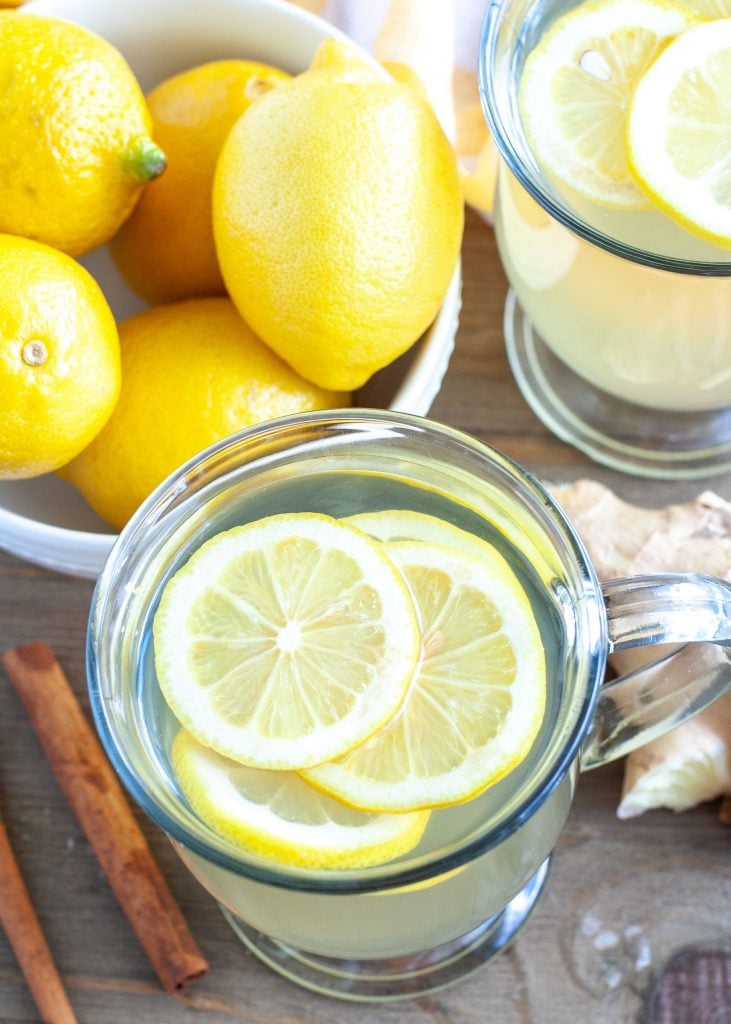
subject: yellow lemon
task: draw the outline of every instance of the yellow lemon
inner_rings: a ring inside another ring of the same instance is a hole
[[[567,11],[557,19],[526,58],[520,84],[519,107],[528,140],[537,159],[556,180],[585,197],[607,206],[641,209],[648,206],[647,199],[635,181],[628,165],[625,142],[625,126],[628,106],[639,80],[673,38],[699,20],[690,10],[668,0],[591,0]]]
[[[92,507],[115,527],[121,527],[145,497],[180,464],[215,441],[245,427],[281,415],[348,404],[348,396],[325,391],[306,382],[257,339],[227,298],[207,298],[160,306],[140,313],[119,325],[122,359],[122,389],[116,411],[95,441],[66,468],[63,475],[78,487]]]
[[[226,293],[214,247],[211,211],[211,196],[215,166],[223,142],[240,115],[264,92],[290,77],[269,66],[248,61],[229,60],[213,62],[188,70],[161,83],[147,97],[156,141],[163,149],[169,162],[165,175],[145,189],[135,209],[111,243],[112,254],[127,283],[141,296],[153,303]]]
[[[682,0],[683,4],[703,18],[710,19],[723,19],[731,17],[731,4],[730,0]]]
[[[249,853],[281,864],[312,869],[349,869],[366,867],[390,861],[411,851],[420,842],[430,815],[428,811],[405,814],[370,814],[351,809],[313,789],[295,772],[271,771],[247,767],[228,759],[201,745],[182,729],[173,743],[171,757],[181,788],[192,807],[213,829],[231,839]]]
[[[53,470],[69,461],[94,438],[110,416],[119,394],[120,368],[119,345],[115,321],[97,284],[73,259],[40,243],[9,235],[0,235],[0,478],[29,477]]]
[[[203,744],[249,767],[280,770],[297,769],[349,750],[388,721],[401,704],[415,669],[419,652],[419,635],[413,603],[399,572],[386,556],[383,546],[349,524],[315,512],[273,515],[218,534],[208,540],[168,582],[154,620],[155,667],[162,693],[179,721]]]
[[[234,126],[222,150],[217,169],[213,197],[214,234],[223,276],[233,301],[261,338],[302,375],[323,387],[352,390],[413,344],[434,318],[456,266],[462,233],[463,206],[455,155],[430,106],[411,89],[361,62],[348,47],[326,40],[308,71],[260,98]]]
[[[404,703],[396,715],[363,743],[332,762],[308,768],[302,773],[308,782],[349,805],[369,811],[403,812],[467,801],[503,777],[525,758],[538,732],[544,714],[546,687],[545,658],[541,638],[527,595],[505,560],[488,544],[457,530],[459,548],[422,541],[384,542],[386,555],[401,569],[415,600],[421,633],[421,658]],[[354,517],[352,523],[386,536],[394,529],[430,536],[429,517],[395,511]]]
[[[694,234],[720,246],[731,247],[731,170],[728,157],[731,137],[731,105],[727,86],[731,78],[731,17],[700,24],[682,34],[668,46],[640,80],[630,105],[626,136],[629,165],[640,185],[663,211]]]
[[[3,129],[3,144],[0,148],[0,231],[31,237],[76,256],[92,249],[112,236],[132,209],[144,184],[165,169],[164,153],[150,140],[150,121],[142,93],[128,65],[114,47],[86,29],[53,18],[16,12],[0,13],[0,123]]]

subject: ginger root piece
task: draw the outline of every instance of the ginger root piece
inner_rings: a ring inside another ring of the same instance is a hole
[[[708,490],[689,503],[657,509],[639,508],[623,501],[604,485],[590,480],[580,480],[575,483],[551,488],[553,496],[571,520],[588,549],[600,579],[607,579],[640,573],[689,571],[707,573],[731,580],[731,504]]]
[[[663,807],[680,811],[731,792],[731,692],[681,726],[629,755],[626,762],[622,797],[616,814],[621,818],[635,817],[650,808]]]
[[[601,580],[654,572],[697,572],[715,575],[731,581],[731,503],[707,490],[689,503],[657,509],[643,509],[624,502],[603,485],[589,480],[579,480],[575,484],[553,487],[551,492],[573,523],[588,550]],[[619,817],[631,817],[653,807],[671,807],[677,811],[731,792],[731,694],[725,696],[693,719],[629,755],[626,760],[623,793],[618,812]],[[616,652],[609,659],[613,669],[622,675],[660,658],[674,649],[667,645]],[[731,795],[724,805],[731,821]]]

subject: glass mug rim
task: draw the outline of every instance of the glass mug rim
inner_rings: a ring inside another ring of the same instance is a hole
[[[170,837],[205,860],[255,881],[294,891],[345,893],[365,893],[412,884],[439,876],[471,861],[501,843],[522,826],[553,793],[577,759],[590,728],[603,678],[608,647],[606,618],[599,582],[587,553],[574,528],[546,489],[521,465],[499,451],[461,431],[421,416],[381,410],[345,409],[285,416],[241,431],[209,447],[183,464],[144,501],[120,534],[99,577],[92,598],[87,635],[86,656],[88,688],[95,725],[109,759],[126,788],[146,815]],[[579,709],[566,740],[554,756],[540,786],[532,786],[515,811],[497,827],[436,856],[426,855],[414,866],[384,865],[382,872],[315,872],[286,875],[286,869],[265,868],[215,847],[193,832],[157,801],[127,759],[113,727],[113,702],[105,696],[99,650],[105,642],[103,612],[119,576],[123,576],[130,555],[166,513],[166,506],[181,494],[205,463],[237,448],[268,436],[321,424],[344,427],[402,427],[437,436],[446,443],[465,446],[475,457],[506,472],[515,485],[539,501],[543,511],[569,547],[581,574],[580,583],[589,584],[597,599],[584,611],[593,618],[595,649],[589,652]]]
[[[538,168],[527,164],[515,141],[516,129],[512,123],[514,111],[501,109],[501,91],[497,84],[501,61],[498,57],[498,48],[505,11],[519,0],[490,0],[486,8],[481,29],[478,53],[478,83],[482,109],[501,158],[522,186],[549,215],[582,239],[620,258],[659,270],[701,277],[720,277],[731,276],[731,262],[689,260],[666,256],[623,243],[588,224],[566,204],[545,188]],[[552,0],[535,0],[533,6],[540,2],[546,5]]]

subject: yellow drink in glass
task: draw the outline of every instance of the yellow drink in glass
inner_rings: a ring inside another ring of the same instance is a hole
[[[642,715],[626,680],[618,680],[603,698],[601,691],[609,642],[629,645],[697,640],[728,641],[731,586],[707,577],[639,578],[600,585],[576,534],[548,493],[525,471],[501,454],[450,428],[402,414],[348,410],[286,418],[226,439],[190,461],[149,498],[123,532],[99,580],[90,617],[88,665],[91,704],[104,746],[135,801],[170,837],[184,862],[218,902],[235,931],[255,954],[294,982],[345,999],[378,1000],[412,997],[463,978],[505,947],[528,917],[545,882],[549,858],[568,813],[582,757],[589,767],[623,754],[701,708],[730,685],[728,649],[707,644],[716,660],[683,672],[677,694],[669,694],[651,670],[637,680],[643,687]],[[434,808],[418,845],[389,861],[358,868],[311,867],[267,857],[211,826],[187,799],[170,759],[180,725],[161,693],[153,654],[152,625],[164,588],[197,549],[224,530],[280,514],[325,513],[335,517],[394,509],[425,513],[444,525],[446,539],[454,527],[491,545],[508,561],[531,607],[540,636],[546,671],[546,700],[540,727],[524,759],[487,790],[459,805]],[[705,612],[688,617],[687,605]]]
[[[495,226],[502,261],[511,287],[505,314],[506,346],[516,380],[534,411],[556,434],[606,464],[636,474],[665,478],[698,477],[719,473],[731,465],[731,251],[686,230],[638,190],[634,209],[592,195],[560,172],[560,159],[549,171],[531,143],[536,127],[527,130],[524,114],[546,94],[565,106],[567,125],[573,115],[571,90],[551,92],[551,81],[530,92],[520,86],[526,63],[560,21],[600,6],[593,0],[574,4],[552,0],[511,0],[488,7],[480,54],[480,84],[486,115],[502,158],[496,195]],[[615,73],[596,53],[577,46],[575,71],[587,80]],[[541,109],[534,119],[541,131]]]

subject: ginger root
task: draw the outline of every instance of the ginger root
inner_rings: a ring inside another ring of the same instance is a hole
[[[551,492],[572,522],[588,550],[601,580],[653,572],[701,572],[731,580],[731,504],[708,490],[689,503],[657,509],[639,508],[623,501],[600,483],[581,479],[574,484],[554,487]],[[653,807],[671,807],[678,810],[730,793],[722,808],[722,818],[731,821],[731,694],[726,695],[693,719],[627,756],[623,792],[618,811],[619,817],[630,817]],[[615,652],[610,658],[611,667],[621,675],[656,660],[673,649],[666,645]]]
[[[650,808],[663,807],[680,811],[731,792],[731,692],[679,727],[629,755],[627,759],[621,801],[617,810],[618,818],[635,817]]]

